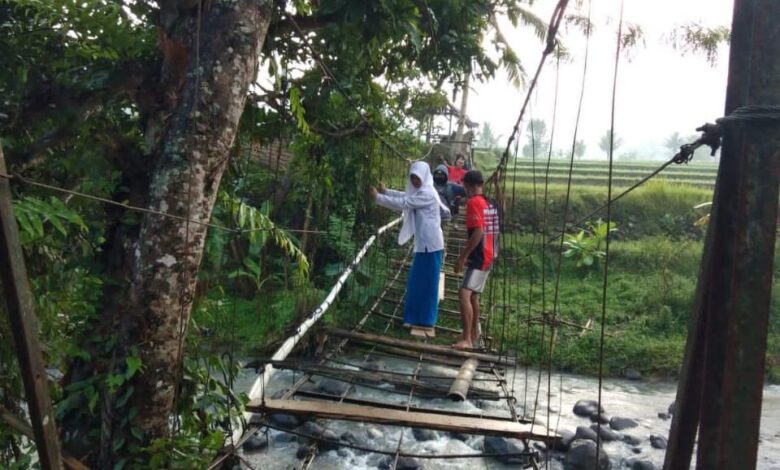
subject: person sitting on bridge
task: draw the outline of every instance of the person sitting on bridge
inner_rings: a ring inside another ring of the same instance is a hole
[[[464,177],[464,186],[468,196],[466,211],[467,242],[457,261],[454,270],[456,274],[465,271],[459,293],[460,310],[462,319],[462,338],[452,346],[457,349],[469,349],[477,346],[479,340],[480,318],[479,298],[485,286],[492,263],[498,251],[499,223],[498,208],[483,195],[483,176],[478,170],[471,170]]]
[[[428,164],[418,160],[412,164],[409,173],[409,178],[404,192],[387,189],[380,183],[379,188],[369,187],[369,195],[375,199],[376,205],[403,212],[403,222],[399,235],[398,242],[401,246],[414,237],[414,258],[408,278],[404,310],[404,323],[426,327],[433,327],[437,322],[439,295],[439,281],[444,251],[444,240],[441,225],[441,212],[449,213],[449,209],[441,200],[433,185],[433,178]]]

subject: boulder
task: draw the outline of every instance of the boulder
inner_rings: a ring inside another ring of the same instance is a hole
[[[337,455],[342,458],[346,458],[350,456],[349,451],[344,448],[339,448],[337,451]]]
[[[641,444],[642,440],[639,438],[635,436],[628,434],[624,434],[621,440],[630,446],[637,446]]]
[[[242,450],[247,453],[260,452],[268,447],[268,440],[265,434],[260,436],[256,435],[251,436],[248,440],[244,442],[242,446]]]
[[[584,426],[578,426],[576,429],[574,440],[590,440],[594,442],[597,440],[597,435],[595,431],[588,427]]]
[[[661,436],[654,435],[650,435],[650,442],[652,447],[659,449],[666,449],[668,444],[666,438],[665,438]]]
[[[667,410],[668,415],[672,416],[673,415],[675,414],[676,410],[676,401],[673,401],[669,406]]]
[[[613,417],[613,418],[608,421],[611,429],[619,431],[626,429],[631,428],[638,426],[638,424],[635,420],[628,418],[617,417]]]
[[[417,470],[422,468],[418,462],[414,459],[409,457],[399,457],[399,458],[395,467],[396,470]],[[378,468],[383,470],[392,468],[394,457],[392,456],[387,456],[380,460],[377,466]]]
[[[647,460],[631,460],[628,462],[631,470],[657,470],[655,464]]]
[[[657,417],[663,420],[668,420],[670,417],[671,416],[667,413],[663,412],[659,412]]]
[[[589,440],[575,440],[572,444],[570,449],[566,454],[563,466],[564,470],[606,470],[610,469],[610,464],[609,457],[601,445],[597,453],[597,447],[596,443]]]
[[[635,369],[630,368],[626,368],[623,374],[626,379],[633,380],[637,380],[637,381],[642,379],[642,376],[640,372]]]
[[[374,427],[369,427],[366,431],[367,436],[371,439],[380,439],[383,437],[383,433],[378,429]]]
[[[360,446],[362,443],[357,436],[353,433],[349,431],[345,431],[340,437],[340,440],[349,444],[353,446]]]
[[[520,440],[491,436],[484,437],[484,452],[487,454],[499,454],[495,458],[507,464],[517,463],[522,464],[526,463],[527,457],[520,455],[507,455],[510,454],[521,454],[525,452],[525,448]]]
[[[438,439],[439,435],[436,431],[431,430],[422,428],[413,428],[412,431],[413,435],[417,441],[427,441],[434,440]]]
[[[320,438],[322,436],[325,429],[317,423],[313,422],[306,422],[299,428],[300,432],[308,437],[316,438]]]
[[[455,439],[459,441],[466,442],[471,438],[471,435],[469,434],[455,432],[451,432],[450,435],[453,439]]]
[[[296,452],[296,456],[298,459],[302,459],[307,456],[312,449],[312,444],[308,443],[301,443],[298,448]]]
[[[324,439],[319,442],[319,448],[324,451],[335,450],[339,448],[339,443],[338,445],[339,438],[334,431],[327,429],[322,433],[321,439]]]
[[[323,393],[336,396],[341,396],[349,389],[350,385],[347,383],[335,380],[329,379],[322,379],[317,386],[317,390]]]
[[[558,433],[559,437],[552,442],[551,449],[555,451],[562,452],[566,452],[569,448],[575,437],[575,433],[567,430],[559,430]]]
[[[610,422],[610,419],[603,413],[597,413],[593,412],[589,417],[590,421],[594,423],[599,422],[602,424],[606,424]]]
[[[287,429],[291,429],[295,428],[300,425],[301,421],[296,417],[292,415],[286,414],[272,414],[270,418],[271,422],[275,425]]]
[[[591,425],[591,429],[595,432],[600,434],[602,440],[607,442],[612,441],[620,440],[620,435],[610,429],[606,426],[599,426],[596,424]]]
[[[296,435],[288,433],[279,433],[274,436],[274,442],[278,444],[284,444],[297,441],[299,439]]]
[[[603,407],[599,407],[598,402],[593,400],[578,400],[575,404],[573,409],[573,413],[578,416],[585,417],[590,417],[591,414],[596,413],[605,413]]]

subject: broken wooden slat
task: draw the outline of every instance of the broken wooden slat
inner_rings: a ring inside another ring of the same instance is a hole
[[[456,378],[453,381],[448,394],[449,398],[455,401],[465,401],[468,395],[472,380],[478,363],[477,359],[472,358],[465,361],[461,367]]]
[[[544,426],[524,424],[512,421],[450,416],[435,413],[415,412],[348,404],[324,402],[268,399],[264,400],[251,400],[246,409],[254,412],[271,413],[281,413],[306,416],[308,418],[318,418],[364,422],[398,426],[403,426],[469,434],[490,435],[544,441],[555,439],[557,435],[548,431]]]
[[[474,358],[484,362],[502,364],[506,365],[511,363],[509,359],[490,354],[486,354],[475,352],[458,350],[448,347],[427,344],[370,334],[331,328],[327,328],[325,331],[327,335],[345,338],[355,341],[362,342],[368,342],[372,344],[381,344],[399,347],[415,351],[424,352],[445,356],[461,358],[465,359]]]

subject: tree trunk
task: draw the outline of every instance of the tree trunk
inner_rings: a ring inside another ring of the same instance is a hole
[[[209,221],[221,179],[229,159],[250,84],[255,80],[261,50],[271,17],[271,2],[260,0],[212,0],[183,12],[161,32],[160,43],[163,57],[158,86],[162,91],[157,110],[147,122],[145,136],[150,149],[148,186],[141,198],[149,208],[200,222]],[[118,341],[110,359],[95,357],[89,365],[93,374],[122,371],[127,355],[136,354],[144,366],[131,380],[133,391],[130,404],[137,412],[130,425],[142,429],[145,442],[170,435],[170,421],[181,368],[183,347],[207,230],[206,226],[151,214],[144,214],[133,232],[120,229],[111,244],[109,258],[116,259],[106,276],[122,282],[120,286],[106,286],[100,330],[114,332]],[[115,397],[108,397],[103,403],[103,431],[99,461],[101,467],[112,462],[111,440],[118,434],[127,434],[127,429],[118,429],[122,417],[113,408]]]

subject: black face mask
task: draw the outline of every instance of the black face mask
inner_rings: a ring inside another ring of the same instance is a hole
[[[440,173],[434,173],[433,177],[434,183],[439,185],[446,184],[448,180],[448,176],[444,174]]]

